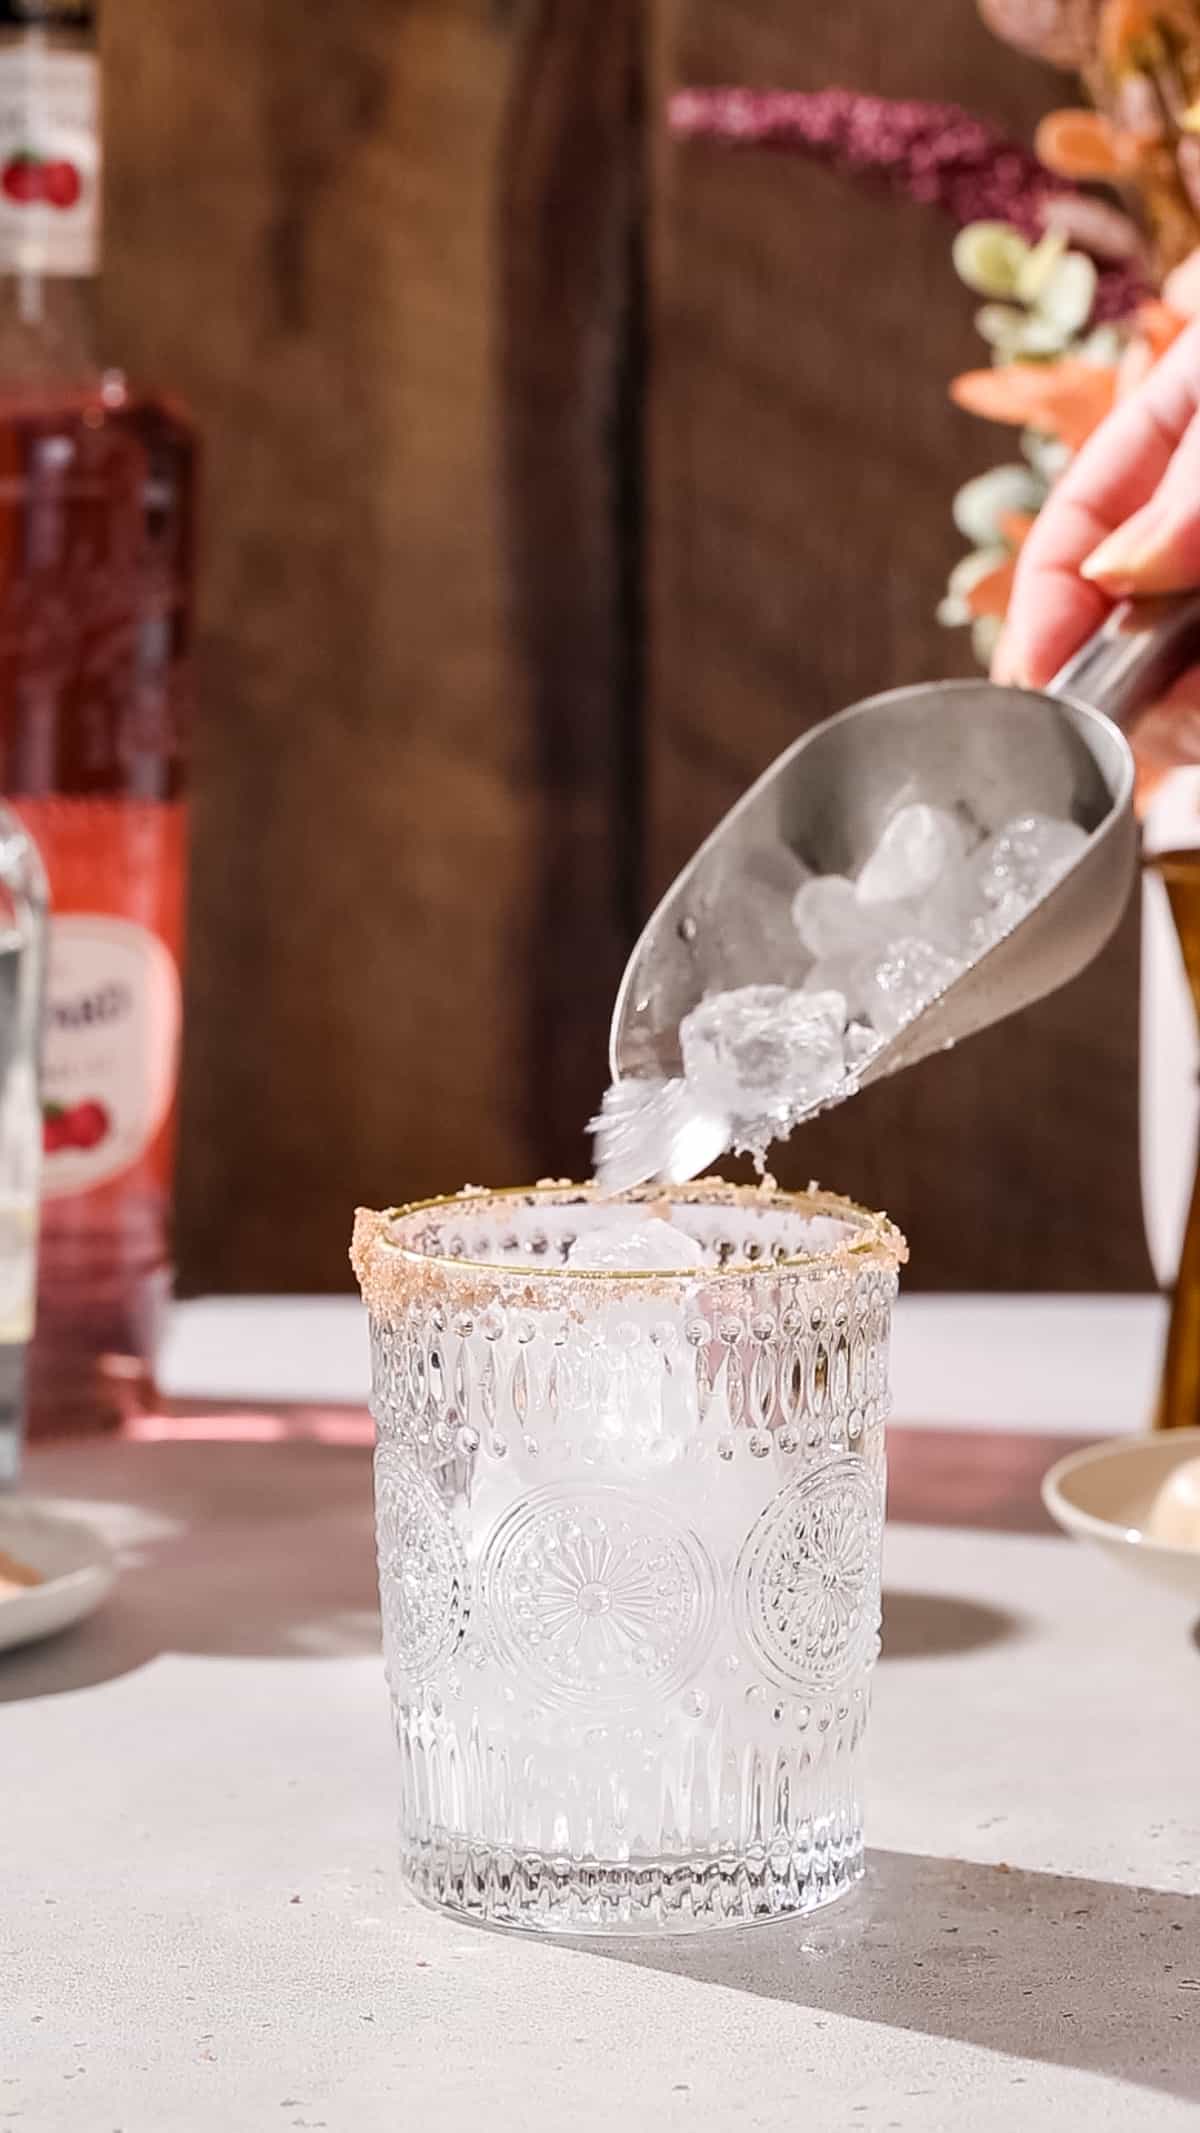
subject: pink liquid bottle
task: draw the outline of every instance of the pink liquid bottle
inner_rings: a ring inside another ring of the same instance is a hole
[[[27,1376],[30,1436],[116,1425],[133,1379],[148,1378],[171,1282],[171,1186],[180,1029],[186,832],[185,749],[189,697],[196,439],[186,414],[164,394],[140,389],[94,356],[89,304],[99,257],[100,166],[99,73],[91,0],[0,0],[0,789],[35,838],[48,876],[51,908],[42,1084],[44,1145],[37,1317]]]

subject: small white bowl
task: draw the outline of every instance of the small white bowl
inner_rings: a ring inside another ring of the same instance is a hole
[[[106,1599],[118,1572],[112,1552],[98,1531],[59,1510],[51,1501],[0,1496],[0,1548],[42,1575],[40,1582],[0,1601],[0,1651],[27,1644],[62,1629],[92,1613]]]
[[[1200,1605],[1200,1549],[1168,1544],[1150,1537],[1144,1528],[1159,1487],[1175,1467],[1200,1455],[1199,1428],[1150,1433],[1103,1443],[1066,1455],[1049,1470],[1042,1483],[1043,1502],[1055,1521],[1070,1534],[1101,1546],[1117,1561],[1155,1583],[1173,1588]]]

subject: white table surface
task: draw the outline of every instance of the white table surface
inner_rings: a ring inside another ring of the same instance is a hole
[[[30,1459],[29,1486],[78,1501],[122,1546],[126,1570],[108,1609],[74,1633],[0,1661],[0,2133],[263,2133],[300,2126],[340,2133],[609,2133],[609,2129],[906,2133],[1167,2133],[1200,2126],[1200,1658],[1187,1607],[1019,1516],[955,1524],[893,1522],[887,1542],[887,1643],[874,1702],[867,1889],[822,1922],[680,1941],[585,1948],[488,1933],[417,1910],[397,1888],[393,1867],[393,1754],[377,1647],[366,1451],[318,1442],[188,1442],[59,1447]],[[907,1421],[1092,1432],[1140,1425],[1149,1396],[1160,1318],[1144,1301],[909,1301],[898,1334],[898,1410]],[[362,1331],[353,1306],[311,1302],[184,1306],[168,1348],[169,1387],[181,1396],[353,1398],[362,1387]]]
[[[1156,1296],[1121,1297],[901,1297],[895,1320],[891,1372],[896,1420],[1096,1435],[1140,1429],[1150,1412],[1165,1320],[1163,1304]],[[334,1401],[366,1400],[369,1373],[364,1315],[353,1297],[205,1299],[177,1306],[159,1372],[164,1392],[184,1397]]]

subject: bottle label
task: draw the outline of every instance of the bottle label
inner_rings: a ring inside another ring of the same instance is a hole
[[[0,272],[53,276],[82,276],[94,273],[98,264],[100,179],[98,65],[94,54],[45,48],[32,38],[0,51]]]
[[[42,1191],[47,1199],[84,1191],[112,1180],[138,1162],[165,1121],[173,1099],[177,1074],[181,1013],[181,984],[175,961],[159,936],[132,922],[101,915],[69,914],[51,919],[43,1068],[44,1165]]]

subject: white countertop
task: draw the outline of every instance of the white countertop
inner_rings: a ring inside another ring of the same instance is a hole
[[[29,1485],[78,1500],[124,1548],[126,1573],[105,1612],[54,1643],[0,1660],[0,2130],[10,2133],[258,2133],[303,2126],[336,2132],[607,2133],[614,2129],[851,2133],[1171,2133],[1200,2123],[1200,1660],[1186,1606],[1055,1535],[987,1479],[1005,1440],[981,1435],[970,1449],[982,1484],[974,1511],[925,1509],[909,1483],[886,1544],[887,1644],[874,1702],[867,1889],[822,1922],[676,1941],[584,1948],[487,1933],[415,1909],[397,1889],[393,1868],[393,1753],[376,1642],[367,1458],[363,1448],[311,1441],[78,1444],[35,1455]],[[915,1300],[904,1306],[898,1344],[898,1409],[904,1421],[1065,1432],[1139,1426],[1151,1386],[1160,1316],[1147,1301]],[[169,1347],[169,1387],[182,1396],[352,1398],[362,1385],[361,1326],[353,1306],[335,1302],[184,1306]],[[920,1469],[954,1464],[951,1440],[923,1437]],[[1012,1448],[1023,1473],[1037,1472],[1039,1445]]]

